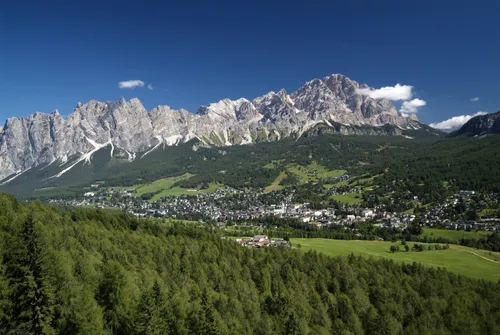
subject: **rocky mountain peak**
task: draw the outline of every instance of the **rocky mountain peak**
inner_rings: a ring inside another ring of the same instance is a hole
[[[236,119],[237,112],[243,104],[249,103],[248,99],[242,98],[236,100],[224,99],[220,101],[215,103],[211,103],[208,107],[203,106],[199,108],[197,114],[200,115],[207,115],[213,119],[227,118],[232,119]]]
[[[200,106],[196,112],[195,114],[198,115],[205,115],[209,113],[210,111],[210,109],[206,106]]]
[[[226,99],[200,107],[194,115],[183,109],[176,110],[166,106],[156,106],[149,114],[139,99],[135,98],[126,101],[123,97],[118,101],[101,102],[93,99],[83,105],[80,101],[73,112],[65,119],[56,111],[50,114],[36,113],[26,118],[10,118],[0,130],[0,180],[13,173],[56,161],[64,161],[71,157],[83,157],[88,161],[92,153],[108,145],[112,153],[118,148],[128,153],[132,160],[136,153],[146,154],[160,145],[174,145],[196,138],[206,145],[216,145],[220,146],[276,140],[292,135],[299,137],[306,131],[320,123],[333,127],[332,122],[343,124],[347,127],[351,125],[367,125],[378,126],[388,123],[404,128],[419,126],[414,119],[400,115],[392,103],[386,100],[376,100],[358,94],[356,89],[368,87],[337,73],[321,79],[314,79],[307,82],[295,92],[289,93],[283,89],[265,94],[250,101],[244,98],[234,100]]]
[[[286,90],[284,89],[280,89],[277,93],[278,97],[279,95],[281,99],[286,99],[286,98],[288,95]]]

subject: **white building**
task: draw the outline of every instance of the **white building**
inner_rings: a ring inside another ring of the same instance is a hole
[[[374,215],[373,210],[367,209],[366,209],[362,211],[361,216],[364,217],[373,217]]]

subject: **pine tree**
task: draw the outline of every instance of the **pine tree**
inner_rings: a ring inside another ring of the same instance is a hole
[[[10,293],[9,282],[7,277],[5,273],[5,266],[2,264],[0,264],[0,329],[8,329],[10,321],[10,313],[12,309],[11,302],[9,297]]]
[[[219,333],[217,322],[214,309],[212,304],[207,293],[205,291],[202,296],[202,308],[200,314],[200,325],[198,330],[198,334],[209,335],[218,335]]]
[[[301,328],[299,323],[296,317],[293,313],[290,313],[286,321],[285,320],[284,330],[284,334],[289,335],[298,335],[302,334]]]
[[[136,331],[140,334],[164,334],[168,333],[168,323],[170,319],[165,303],[165,295],[157,280],[155,280],[153,287],[142,295],[138,308],[136,320]]]
[[[132,300],[130,284],[126,272],[120,264],[113,260],[105,262],[102,272],[103,272],[96,297],[99,303],[103,308],[104,319],[112,334],[119,334],[129,332],[133,327],[130,321],[133,321],[131,307],[133,303]]]
[[[53,316],[53,304],[54,297],[45,275],[45,244],[40,230],[31,213],[22,225],[21,238],[18,245],[14,246],[12,263],[10,263],[11,269],[11,280],[13,308],[13,317],[12,321],[16,330],[20,332],[27,332],[31,334],[50,334],[54,333],[51,324]]]

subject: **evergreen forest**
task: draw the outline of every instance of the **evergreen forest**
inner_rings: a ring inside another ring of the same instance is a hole
[[[156,219],[140,219],[122,214],[114,214],[100,210],[78,209],[59,209],[36,202],[25,204],[8,195],[0,194],[0,329],[2,334],[496,334],[500,333],[500,283],[472,279],[450,273],[443,269],[427,268],[419,264],[398,264],[388,260],[375,260],[352,256],[332,258],[313,251],[302,252],[298,249],[251,249],[242,247],[207,228]]]

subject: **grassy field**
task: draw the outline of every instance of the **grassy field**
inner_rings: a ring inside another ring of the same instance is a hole
[[[185,180],[190,178],[195,175],[187,173],[186,174],[179,176],[172,177],[160,179],[148,184],[142,185],[135,189],[134,196],[140,196],[147,193],[152,193],[164,190],[171,189],[172,185],[181,180]]]
[[[381,176],[383,174],[379,174],[377,175],[371,176],[359,179],[352,183],[352,186],[354,186],[362,184],[366,184],[370,185],[373,184],[373,180],[377,177]]]
[[[295,174],[299,180],[298,184],[304,184],[310,182],[316,182],[321,179],[341,176],[347,172],[346,170],[327,170],[324,166],[320,165],[316,162],[314,162],[309,165],[305,166],[297,165],[296,164],[288,165],[285,172],[281,172],[279,176],[273,181],[273,183],[265,188],[265,192],[269,192],[281,189],[283,186],[279,184],[286,176],[286,171]],[[275,168],[275,163],[271,163],[264,166],[267,168]]]
[[[186,180],[194,176],[193,174],[187,173],[179,176],[163,178],[147,184],[138,184],[133,186],[121,187],[115,187],[115,189],[134,190],[132,196],[138,197],[148,193],[157,193],[148,201],[153,201],[158,200],[162,197],[206,193],[210,193],[225,187],[224,185],[213,183],[209,183],[209,187],[206,189],[199,189],[201,188],[192,189],[182,188],[174,185],[177,181]]]
[[[170,196],[189,195],[194,195],[202,193],[211,193],[226,186],[220,184],[214,183],[209,183],[209,188],[205,189],[199,189],[201,188],[193,189],[189,189],[178,187],[174,187],[164,190],[157,194],[152,197],[150,201],[154,201],[158,200],[162,197]]]
[[[316,163],[318,162],[314,162],[307,166],[293,165],[289,166],[287,170],[291,172],[296,174],[299,178],[301,183],[306,183],[311,181],[314,182],[320,179],[323,179],[340,176],[346,173],[346,170],[328,170],[323,166]]]
[[[468,232],[463,230],[458,231],[454,230],[439,229],[429,228],[425,228],[422,235],[423,237],[431,236],[435,238],[440,238],[438,237],[445,238],[458,242],[461,238],[470,239],[477,239],[485,237],[489,234],[484,231],[477,231],[479,232],[472,231]]]
[[[478,213],[479,217],[486,217],[493,216],[499,211],[496,209],[485,208]]]
[[[280,184],[281,181],[286,177],[286,173],[285,172],[281,172],[278,177],[274,180],[272,184],[266,187],[265,188],[264,190],[266,193],[278,190],[279,190],[283,187]]]
[[[333,198],[333,199],[343,203],[350,204],[358,204],[362,202],[363,201],[360,193],[346,193],[348,194],[340,195],[335,195],[330,197]]]
[[[416,262],[420,263],[426,266],[441,267],[455,273],[475,278],[496,281],[500,280],[500,253],[489,252],[484,250],[480,250],[454,245],[450,245],[449,250],[415,252],[417,251],[390,253],[389,248],[394,243],[381,241],[373,241],[318,239],[293,238],[291,241],[294,247],[301,244],[301,250],[305,251],[313,249],[330,256],[349,255],[352,253],[361,256],[392,259],[399,262],[409,263]]]
[[[334,186],[337,187],[348,186],[349,184],[349,180],[344,180],[340,181],[336,183],[331,185],[330,187],[329,187],[325,185],[330,185],[328,184],[323,185],[328,188],[330,188]]]
[[[377,177],[381,176],[383,174],[378,174],[380,175],[368,176],[364,177],[357,180],[353,182],[350,181],[352,180],[343,180],[338,182],[334,184],[324,184],[323,187],[327,188],[336,187],[349,186],[347,185],[354,186],[358,186],[363,185],[365,186],[365,190],[371,189],[371,187],[373,184],[373,180]],[[343,171],[344,173],[347,171]]]

